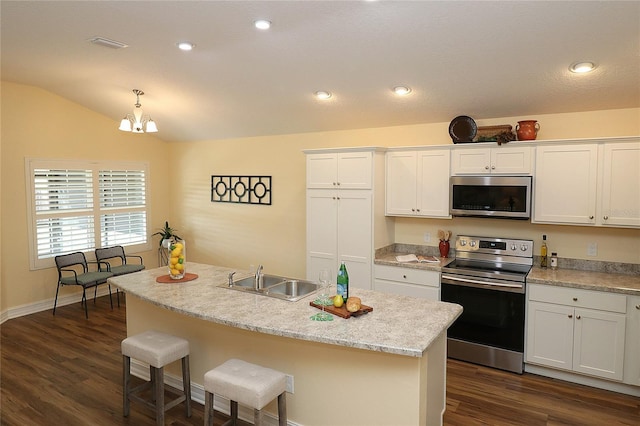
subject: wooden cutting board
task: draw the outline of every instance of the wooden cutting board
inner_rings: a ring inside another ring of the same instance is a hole
[[[349,312],[346,308],[346,304],[338,308],[332,305],[325,306],[325,311],[340,317],[347,319],[353,316],[357,317],[372,311],[373,309],[372,307],[362,304],[361,305],[361,309],[355,312]],[[322,305],[318,304],[311,300],[310,305],[321,310],[322,310]]]

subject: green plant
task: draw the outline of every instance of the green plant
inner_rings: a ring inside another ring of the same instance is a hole
[[[166,220],[165,225],[163,228],[159,228],[159,230],[153,234],[152,233],[152,237],[157,235],[161,237],[159,244],[160,247],[162,247],[162,241],[165,240],[177,239],[182,240],[182,238],[180,237],[175,233],[176,229],[171,228]]]

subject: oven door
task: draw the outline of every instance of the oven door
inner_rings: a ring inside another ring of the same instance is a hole
[[[524,353],[525,303],[525,296],[524,283],[490,281],[466,276],[458,276],[443,273],[441,284],[441,300],[458,304],[463,307],[463,313],[448,330],[448,338]]]

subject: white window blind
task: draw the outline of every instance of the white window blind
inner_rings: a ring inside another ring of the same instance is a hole
[[[101,246],[124,245],[143,243],[147,241],[146,200],[145,170],[99,170],[100,205],[101,213],[100,217],[101,239]]]
[[[51,267],[55,256],[76,251],[92,253],[95,248],[116,245],[131,246],[131,251],[151,249],[148,239],[146,200],[147,168],[146,163],[87,162],[68,160],[41,160],[27,159],[28,187],[30,191],[30,256],[32,269]]]

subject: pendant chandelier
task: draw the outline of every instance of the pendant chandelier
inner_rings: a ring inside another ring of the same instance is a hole
[[[132,114],[127,114],[121,121],[119,128],[119,130],[137,133],[152,133],[158,131],[156,124],[148,115],[144,115],[139,99],[145,93],[142,91],[137,89],[133,89],[133,93],[137,96],[137,100]]]

